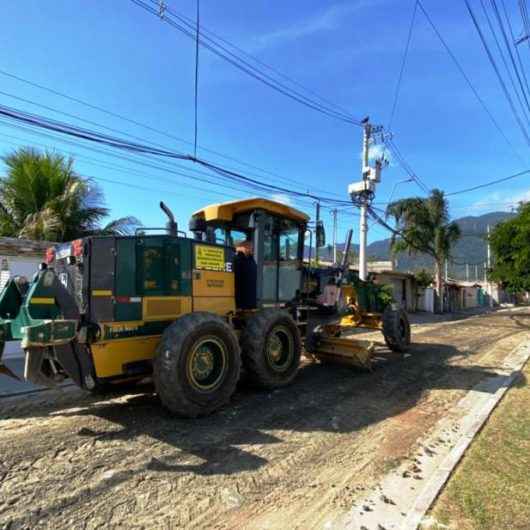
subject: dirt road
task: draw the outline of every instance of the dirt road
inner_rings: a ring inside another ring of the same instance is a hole
[[[162,410],[152,393],[95,398],[72,389],[0,401],[0,528],[126,528],[334,528],[333,522],[350,509],[365,488],[375,485],[382,474],[412,453],[429,430],[460,397],[490,373],[524,339],[530,337],[530,310],[494,313],[450,322],[419,325],[413,329],[414,346],[404,359],[384,351],[372,374],[336,366],[305,364],[293,386],[267,394],[242,387],[230,406],[210,418],[190,421],[171,418]]]

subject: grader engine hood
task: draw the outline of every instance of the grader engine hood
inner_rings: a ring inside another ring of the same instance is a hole
[[[69,294],[60,282],[53,269],[46,269],[38,272],[30,284],[25,278],[17,277],[9,280],[0,295],[0,372],[6,375],[15,376],[2,362],[3,353],[6,341],[21,340],[21,346],[25,351],[42,350],[47,347],[67,344],[75,338],[78,326],[79,314]]]

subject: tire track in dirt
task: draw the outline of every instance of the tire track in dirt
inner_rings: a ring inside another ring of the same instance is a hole
[[[451,404],[488,373],[488,366],[496,365],[527,332],[524,316],[518,313],[519,323],[508,315],[494,314],[416,330],[416,341],[410,357],[399,359],[388,354],[370,374],[334,366],[305,365],[294,386],[268,394],[241,388],[231,406],[212,417],[199,420],[175,420],[162,411],[153,395],[115,396],[105,400],[82,396],[77,392],[60,395],[57,404],[50,403],[52,396],[0,404],[0,475],[5,476],[0,486],[0,528],[5,521],[11,528],[32,527],[39,522],[48,527],[93,528],[121,523],[137,528],[198,527],[286,527],[318,527],[335,514],[350,508],[362,488],[371,484],[389,466],[411,454],[419,440]]]

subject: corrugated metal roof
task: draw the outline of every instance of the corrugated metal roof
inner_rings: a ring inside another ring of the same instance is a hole
[[[43,256],[47,248],[54,246],[57,243],[48,241],[38,241],[27,239],[8,237],[0,237],[0,255],[15,256],[26,255],[37,256]]]

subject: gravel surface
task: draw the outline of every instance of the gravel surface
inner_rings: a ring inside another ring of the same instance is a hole
[[[0,400],[0,528],[59,528],[80,529],[111,528],[329,528],[361,498],[363,490],[375,486],[383,475],[413,453],[434,424],[472,387],[490,375],[516,345],[530,336],[530,313],[529,309],[486,313],[449,322],[431,322],[414,326],[411,353],[402,358],[383,349],[371,373],[344,367],[305,363],[292,387],[265,393],[241,387],[228,407],[206,419],[190,420],[175,419],[162,410],[150,386],[139,388],[137,393],[95,397],[71,388]]]

